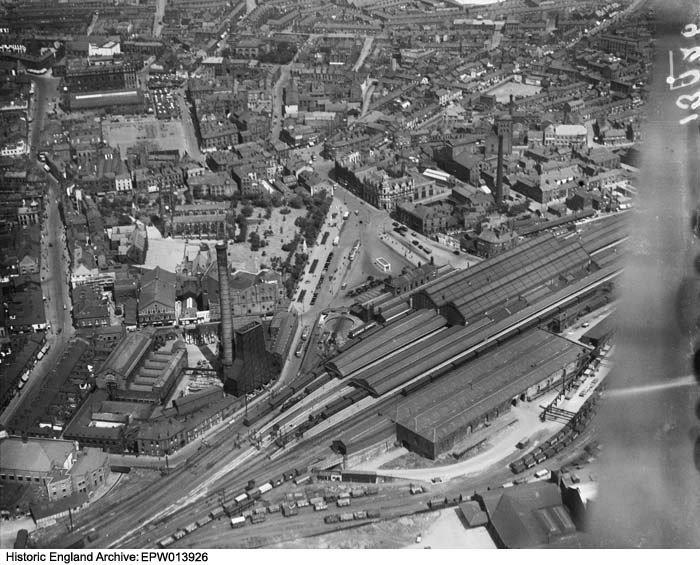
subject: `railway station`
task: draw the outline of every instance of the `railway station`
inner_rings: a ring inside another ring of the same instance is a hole
[[[492,320],[500,319],[557,289],[577,279],[590,270],[591,259],[576,238],[562,240],[548,234],[530,240],[489,260],[483,262],[469,269],[458,271],[418,292],[412,298],[414,307],[439,310],[452,325],[468,325],[479,322],[486,315]]]

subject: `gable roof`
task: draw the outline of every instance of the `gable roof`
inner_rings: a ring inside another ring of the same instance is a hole
[[[516,486],[497,491],[492,491],[482,496],[482,500],[494,529],[502,545],[508,548],[528,548],[545,545],[576,533],[576,529],[567,510],[562,504],[560,490],[556,484],[540,482]]]
[[[175,285],[176,281],[175,274],[157,267],[155,269],[145,272],[141,280],[141,290],[139,296],[139,308],[142,309],[155,302],[174,308],[176,295],[176,290]]]

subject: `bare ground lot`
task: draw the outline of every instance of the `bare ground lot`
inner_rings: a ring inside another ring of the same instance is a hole
[[[539,93],[542,89],[540,86],[530,85],[510,81],[491,90],[486,91],[486,94],[495,95],[497,102],[504,103],[508,103],[511,93],[516,99],[520,96],[525,97],[531,96]]]
[[[186,152],[185,136],[182,124],[177,120],[163,121],[159,120],[154,117],[120,117],[103,121],[103,134],[106,142],[111,146],[117,146],[122,154],[126,156],[126,149],[140,142],[148,142],[153,143],[163,150],[178,149],[182,155]]]
[[[301,548],[312,549],[383,549],[416,548],[453,549],[460,548],[483,549],[495,548],[495,545],[485,528],[466,529],[454,508],[440,511],[408,516],[393,520],[381,521],[357,528],[266,546],[266,548],[285,549]],[[421,537],[421,542],[415,543],[419,533]]]

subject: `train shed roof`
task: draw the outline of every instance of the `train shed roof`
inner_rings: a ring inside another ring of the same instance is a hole
[[[374,396],[380,396],[393,389],[403,385],[424,373],[434,373],[439,365],[444,364],[458,355],[473,356],[480,350],[493,345],[492,338],[500,342],[523,329],[519,325],[529,320],[530,326],[542,320],[543,312],[550,310],[565,301],[575,300],[574,296],[586,291],[619,274],[619,267],[611,265],[555,292],[550,292],[535,303],[513,313],[502,319],[493,320],[485,316],[465,327],[457,326],[451,327],[437,335],[416,345],[408,356],[387,365],[380,363],[369,369],[358,374],[351,379],[351,383],[367,390]]]
[[[388,326],[340,354],[332,361],[326,365],[327,369],[340,378],[344,378],[353,372],[411,342],[419,339],[428,333],[445,325],[446,321],[443,317],[427,310],[423,310],[411,314],[400,320]]]
[[[581,268],[589,262],[590,258],[576,238],[557,239],[550,233],[527,241],[495,257],[482,262],[475,266],[448,276],[425,288],[418,293],[426,297],[438,308],[451,303],[459,312],[465,321],[482,314],[489,309],[530,290],[558,276]]]

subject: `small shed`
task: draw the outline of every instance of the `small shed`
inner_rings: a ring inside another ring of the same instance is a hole
[[[459,505],[459,509],[463,516],[467,524],[470,528],[484,526],[488,523],[488,516],[481,508],[478,502],[474,501],[468,501]]]

